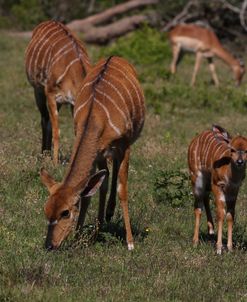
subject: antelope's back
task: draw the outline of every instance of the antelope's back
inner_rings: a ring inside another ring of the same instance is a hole
[[[27,77],[31,84],[35,86],[40,85],[44,86],[49,81],[54,81],[57,85],[73,66],[73,72],[77,72],[83,76],[90,68],[90,63],[88,55],[84,46],[73,34],[68,28],[61,23],[56,21],[47,21],[40,24],[34,29],[31,40],[26,50],[25,57],[25,62]]]
[[[225,142],[219,141],[216,139],[212,131],[204,131],[193,139],[189,146],[188,153],[188,162],[190,171],[195,174],[199,171],[206,170],[210,171],[213,167],[214,163],[224,157],[230,157],[230,151]]]
[[[105,129],[108,136],[117,139],[121,137],[125,137],[132,143],[139,135],[142,129],[144,122],[145,114],[144,95],[136,75],[135,68],[123,58],[113,56],[105,60],[100,60],[89,73],[84,80],[77,96],[77,98],[74,112],[75,124],[82,124],[89,109],[93,107],[92,111],[98,123]]]
[[[169,39],[174,42],[179,37],[184,37],[193,39],[204,42],[203,43],[203,47],[209,47],[216,45],[220,45],[220,43],[217,37],[213,31],[205,27],[200,26],[195,24],[179,24],[173,28],[169,33]]]

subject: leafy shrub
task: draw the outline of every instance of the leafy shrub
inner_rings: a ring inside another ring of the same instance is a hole
[[[46,18],[42,9],[42,6],[39,0],[21,0],[19,4],[16,4],[12,6],[11,11],[13,17],[15,21],[17,27],[20,27],[24,29],[28,29],[31,28],[39,23]]]
[[[190,189],[188,181],[188,174],[184,172],[177,170],[172,170],[168,171],[158,171],[154,185],[154,198],[157,203],[161,203],[165,205],[169,205],[175,208],[182,207],[186,206],[192,200],[190,192]]]
[[[166,57],[170,57],[170,50],[165,34],[160,33],[158,30],[150,28],[149,26],[143,26],[142,28],[131,33],[127,36],[122,37],[118,39],[108,47],[102,49],[100,56],[105,56],[116,55],[121,56],[132,62],[136,64],[142,65],[146,65],[164,62]]]

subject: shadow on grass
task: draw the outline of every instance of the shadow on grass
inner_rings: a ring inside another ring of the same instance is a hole
[[[209,235],[209,234],[205,232],[201,232],[200,235],[200,241],[208,244],[215,248],[216,248],[217,237],[217,233],[212,235]],[[242,237],[241,239],[240,236],[236,236],[240,238],[233,238],[233,249],[241,250],[243,251],[247,251],[247,240],[246,240]],[[223,238],[223,250],[226,250],[227,252],[227,239],[225,238]],[[237,237],[235,236],[234,235],[234,231],[233,233],[233,237]]]
[[[120,219],[119,221],[115,221],[108,223],[103,224],[103,226],[99,228],[99,224],[98,226],[97,223],[93,224],[85,225],[80,232],[76,231],[74,238],[64,243],[61,250],[70,250],[70,249],[87,247],[97,243],[101,244],[105,246],[111,246],[121,244],[126,246],[126,233],[125,228]],[[148,233],[146,229],[141,229],[133,224],[132,227],[132,232],[135,242],[141,242],[147,237]]]

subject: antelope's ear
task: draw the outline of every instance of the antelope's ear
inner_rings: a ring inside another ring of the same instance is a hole
[[[94,195],[100,187],[102,184],[105,178],[109,173],[107,170],[104,169],[99,171],[92,176],[90,178],[86,186],[82,192],[82,196],[85,197],[89,197]]]
[[[221,127],[217,125],[213,125],[212,128],[213,134],[214,132],[215,138],[219,141],[224,141],[228,143],[230,142],[231,138],[230,133],[229,135],[228,131]]]
[[[46,186],[49,192],[50,192],[52,187],[56,184],[55,180],[52,178],[44,168],[41,168],[40,174],[42,183]]]

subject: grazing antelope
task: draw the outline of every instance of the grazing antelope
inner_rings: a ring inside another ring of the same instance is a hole
[[[42,152],[45,150],[51,150],[51,143],[53,137],[53,158],[55,163],[58,163],[59,137],[58,112],[62,103],[68,103],[73,106],[77,91],[83,79],[90,68],[89,58],[85,48],[81,42],[75,37],[69,29],[62,24],[56,21],[47,21],[40,24],[34,29],[31,40],[26,50],[25,57],[25,62],[27,77],[34,90],[35,97],[37,105],[41,114],[42,138]]]
[[[221,254],[222,250],[222,231],[225,214],[228,226],[228,237],[227,244],[228,250],[232,251],[232,232],[235,210],[235,206],[238,192],[242,182],[245,177],[245,173],[247,154],[247,138],[242,136],[236,136],[231,138],[227,131],[219,126],[214,125],[211,131],[205,131],[193,139],[189,147],[188,154],[188,161],[195,201],[194,207],[195,219],[195,224],[193,242],[196,246],[199,240],[199,227],[203,206],[205,207],[207,218],[208,230],[209,234],[214,234],[214,226],[209,204],[209,194],[212,190],[215,200],[218,226],[217,247],[217,254]]]
[[[132,250],[134,246],[129,217],[127,189],[128,170],[131,144],[138,138],[143,127],[145,114],[144,96],[137,79],[135,70],[128,62],[121,58],[115,56],[99,62],[86,76],[78,93],[74,110],[74,119],[76,136],[68,170],[62,182],[57,184],[45,170],[40,171],[43,184],[47,186],[50,195],[45,205],[45,212],[48,222],[48,231],[45,245],[47,249],[56,249],[71,231],[77,219],[79,204],[81,207],[78,222],[78,226],[82,227],[89,202],[88,198],[95,193],[100,186],[100,200],[98,216],[99,222],[103,224],[105,212],[105,202],[108,186],[108,176],[107,159],[111,159],[113,163],[111,192],[106,211],[106,220],[109,222],[114,213],[116,191],[117,190],[123,211],[128,249]],[[100,171],[94,175],[96,163]]]
[[[240,84],[245,71],[243,63],[234,58],[227,50],[223,48],[219,40],[212,30],[198,26],[194,24],[179,24],[172,29],[169,33],[169,38],[171,42],[172,47],[173,57],[171,65],[171,72],[173,75],[176,71],[176,68],[181,58],[181,51],[195,52],[196,56],[196,59],[193,73],[191,82],[191,86],[194,86],[196,78],[201,62],[202,57],[205,57],[208,61],[210,71],[215,85],[219,87],[219,81],[216,73],[215,66],[213,60],[214,56],[215,56],[223,60],[226,64],[230,66],[233,72],[237,85]]]

